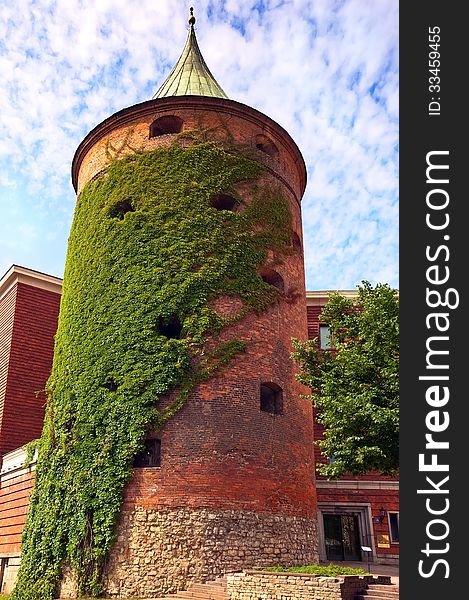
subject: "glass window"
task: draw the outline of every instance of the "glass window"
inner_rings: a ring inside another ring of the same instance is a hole
[[[331,338],[330,327],[326,325],[320,325],[320,336],[319,340],[321,349],[331,349],[332,347],[332,342]]]
[[[395,512],[388,512],[389,520],[389,525],[391,537],[391,543],[399,543],[399,513]]]

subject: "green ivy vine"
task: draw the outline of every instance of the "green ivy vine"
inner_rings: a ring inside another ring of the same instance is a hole
[[[65,564],[73,567],[78,576],[80,594],[100,595],[104,563],[115,538],[124,487],[131,477],[133,460],[142,449],[147,431],[159,429],[181,408],[195,385],[211,377],[247,346],[237,338],[217,344],[217,333],[250,311],[262,312],[279,298],[279,291],[259,277],[259,269],[267,264],[270,249],[278,259],[291,250],[291,217],[288,202],[278,190],[257,186],[263,166],[243,153],[228,151],[209,141],[193,141],[187,148],[176,144],[148,152],[136,152],[114,162],[86,186],[79,198],[70,235],[52,372],[49,380],[45,422],[42,436],[35,445],[38,451],[35,485],[23,537],[21,569],[13,596],[14,600],[49,600],[55,597]],[[213,310],[211,302],[223,294],[241,298],[244,308],[234,317],[224,319]],[[210,202],[221,191],[239,199],[241,211],[216,210]],[[246,206],[236,192],[236,184],[250,182],[253,198]],[[175,388],[179,392],[169,406],[162,402]],[[202,352],[210,340],[212,351]]]

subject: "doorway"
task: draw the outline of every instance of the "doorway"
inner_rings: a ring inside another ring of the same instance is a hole
[[[324,527],[326,554],[327,559],[333,561],[360,561],[361,557],[358,515],[342,514],[323,514],[324,523]]]

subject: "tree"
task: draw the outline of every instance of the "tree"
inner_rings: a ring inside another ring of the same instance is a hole
[[[348,472],[355,475],[378,470],[384,474],[395,474],[398,468],[399,432],[399,301],[397,291],[384,284],[379,284],[373,288],[369,282],[364,281],[358,286],[358,296],[354,299],[348,299],[337,293],[331,295],[321,314],[321,321],[330,327],[333,348],[329,350],[320,350],[316,339],[303,343],[293,339],[295,351],[292,356],[300,365],[299,380],[312,389],[311,398],[317,410],[316,420],[326,427],[324,439],[316,442],[323,454],[331,459],[329,464],[320,464],[317,471],[331,479],[337,478]]]

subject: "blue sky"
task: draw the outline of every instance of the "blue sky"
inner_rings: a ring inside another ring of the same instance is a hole
[[[236,0],[183,2],[179,0],[18,0],[0,5],[0,276],[14,263],[62,277],[75,201],[69,170],[75,149],[89,130],[117,110],[151,98],[180,55],[186,38],[189,5],[193,5],[199,46],[210,69],[229,97],[264,112],[289,131],[303,153],[308,171],[308,183],[302,204],[307,289],[354,289],[363,279],[398,286],[398,0],[266,0],[259,2]]]

